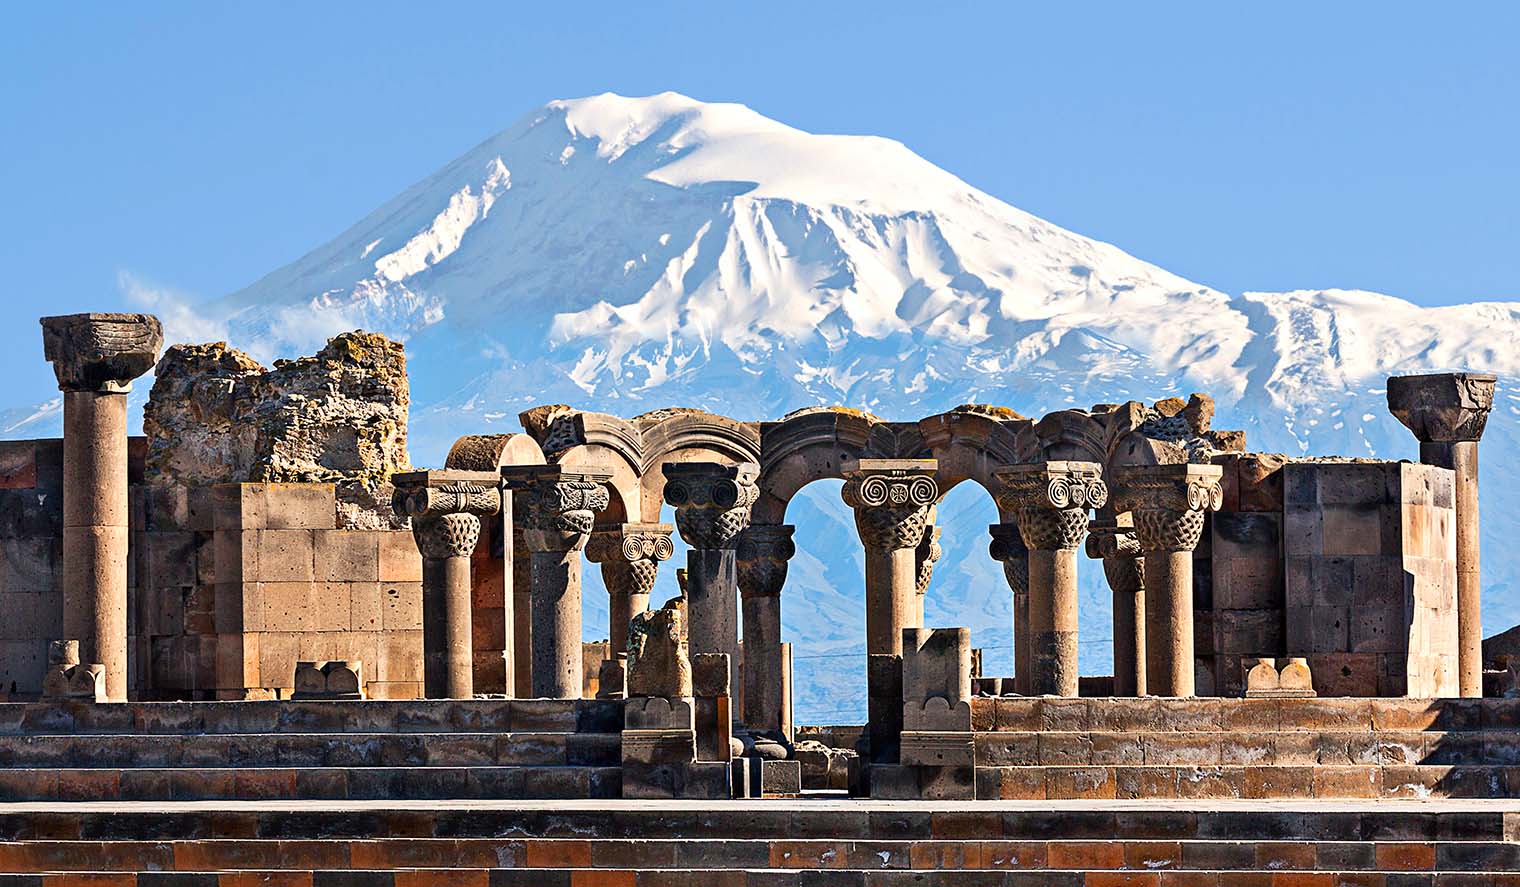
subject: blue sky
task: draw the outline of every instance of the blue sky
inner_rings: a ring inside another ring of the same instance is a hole
[[[545,101],[611,90],[634,95],[673,89],[707,100],[737,101],[805,130],[890,135],[973,184],[1024,209],[1221,290],[1356,287],[1388,292],[1425,304],[1519,298],[1520,66],[1512,41],[1520,30],[1520,4],[977,4],[821,3],[814,0],[714,13],[706,3],[579,4],[35,4],[9,7],[0,37],[0,250],[10,323],[0,326],[0,368],[14,384],[41,391],[50,379],[34,317],[46,313],[128,307],[122,274],[199,299],[231,292],[326,240],[399,191]]]

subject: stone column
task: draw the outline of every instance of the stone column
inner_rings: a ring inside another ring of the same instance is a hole
[[[1028,549],[1029,629],[1031,644],[1031,695],[1077,696],[1079,690],[1076,550],[1086,533],[1089,509],[1103,507],[1109,494],[1101,478],[1101,466],[1092,462],[1050,461],[1036,464],[1014,466],[994,472],[1004,486],[999,498],[1001,506],[1014,512],[1024,542]]]
[[[611,479],[611,474],[556,465],[508,466],[501,469],[505,485],[514,492],[514,515],[523,526],[524,540],[531,558],[531,589],[532,695],[538,698],[576,699],[581,697],[583,679],[582,642],[581,553],[594,527],[596,515],[608,506],[610,499],[605,483]]]
[[[796,527],[789,525],[751,525],[740,534],[737,551],[737,579],[742,600],[744,645],[742,723],[755,733],[779,733],[785,730],[785,704],[780,595],[786,577],[788,561],[796,552],[792,537]]]
[[[988,549],[991,557],[1002,564],[1005,577],[1013,594],[1013,647],[1015,693],[1029,696],[1031,684],[1030,675],[1031,670],[1028,593],[1028,552],[1016,522],[1006,522],[988,526],[992,539]]]
[[[857,528],[865,549],[865,571],[868,653],[902,655],[902,629],[918,626],[918,549],[924,537],[929,512],[940,496],[935,478],[936,460],[891,460],[861,459],[844,468],[843,500],[854,509]]]
[[[600,564],[609,599],[609,637],[608,654],[599,671],[598,698],[618,698],[624,695],[628,628],[634,616],[648,609],[649,598],[657,576],[658,563],[673,556],[672,525],[656,523],[624,523],[594,530],[586,547],[587,559]]]
[[[104,665],[105,696],[108,701],[127,701],[127,620],[128,512],[127,397],[132,381],[153,367],[163,343],[159,319],[146,314],[100,314],[41,317],[45,358],[52,363],[64,401],[63,542],[64,632],[68,640],[80,640],[83,663]]]
[[[736,550],[739,535],[748,524],[751,507],[758,498],[758,465],[751,463],[686,462],[664,464],[664,499],[676,509],[675,522],[682,539],[690,546],[687,575],[688,639],[690,653],[728,653],[730,668],[739,661],[739,604]],[[730,674],[730,687],[736,683]]]
[[[1145,593],[1145,672],[1149,695],[1181,697],[1194,696],[1195,678],[1193,619],[1193,551],[1202,537],[1206,513],[1218,510],[1222,504],[1221,469],[1218,465],[1171,464],[1116,467],[1113,471],[1116,512],[1131,512],[1142,557]]]
[[[1420,458],[1423,463],[1451,469],[1455,472],[1456,545],[1459,686],[1462,697],[1482,696],[1482,673],[1481,582],[1479,541],[1478,446],[1491,408],[1496,381],[1495,375],[1472,372],[1389,377],[1386,394],[1390,410],[1420,441]]]
[[[410,518],[414,537],[423,559],[423,633],[424,693],[427,698],[473,698],[472,591],[470,562],[481,532],[481,516],[495,514],[501,511],[500,477],[494,473],[452,470],[401,472],[390,478],[395,488],[392,503],[397,515]]]
[[[1143,569],[1144,561],[1133,528],[1117,526],[1114,522],[1095,522],[1090,526],[1086,544],[1088,558],[1101,559],[1112,596],[1114,679],[1114,696],[1146,696],[1145,659],[1145,599]]]

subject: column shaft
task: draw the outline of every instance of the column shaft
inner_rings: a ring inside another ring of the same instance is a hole
[[[63,494],[64,626],[66,636],[81,641],[81,662],[97,662],[105,666],[106,697],[110,702],[127,700],[127,634],[128,470],[125,394],[84,391],[64,391],[64,490]]]
[[[865,554],[867,625],[867,646],[869,654],[902,654],[902,629],[917,626],[915,621],[918,610],[916,588],[916,561],[914,548],[879,549],[867,547]]]
[[[533,698],[533,623],[532,556],[526,548],[515,542],[513,546],[512,579],[512,620],[507,629],[512,635],[513,682],[512,691],[515,698]]]
[[[690,653],[725,653],[729,655],[730,686],[734,686],[732,670],[739,659],[737,562],[735,549],[693,549],[689,552],[687,588],[689,629],[688,640]]]
[[[1030,604],[1028,592],[1014,593],[1013,608],[1014,654],[1015,670],[1015,691],[1021,695],[1031,695],[1033,662],[1032,651],[1032,640],[1030,630]],[[1024,564],[1027,573],[1027,560]]]
[[[1031,695],[1078,696],[1077,634],[1076,551],[1071,549],[1045,550],[1031,549],[1029,553],[1029,630],[1031,641]]]
[[[1146,551],[1145,556],[1145,650],[1147,691],[1152,695],[1178,697],[1193,696],[1195,691],[1192,595],[1192,550],[1177,551]]]
[[[532,694],[538,698],[577,699],[581,697],[583,683],[582,640],[581,550],[575,549],[567,551],[533,552],[532,557]]]
[[[1455,474],[1455,505],[1456,521],[1459,690],[1462,697],[1482,697],[1482,659],[1481,588],[1478,485],[1478,441],[1422,441],[1419,454],[1423,463],[1451,469]]]
[[[780,596],[748,596],[743,599],[743,626],[745,659],[742,676],[744,682],[741,719],[746,727],[753,731],[782,731],[784,707]]]
[[[1132,592],[1116,588],[1112,593],[1114,669],[1114,695],[1129,697],[1146,695],[1147,689],[1145,670],[1145,594],[1143,590]]]

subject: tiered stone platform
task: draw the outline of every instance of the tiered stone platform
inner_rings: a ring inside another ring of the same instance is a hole
[[[436,700],[411,702],[320,701],[150,703],[0,704],[0,801],[74,800],[450,798],[619,798],[621,703],[597,700]]]
[[[1328,698],[1322,699],[1069,699],[1011,697],[974,699],[977,798],[1032,799],[1121,798],[1364,798],[1415,797],[1520,798],[1520,699],[1447,699],[1437,700]]]
[[[1467,887],[1520,884],[1520,845],[1515,842],[1520,813],[1494,802],[1200,802],[1104,802],[976,803],[798,800],[749,802],[306,802],[145,803],[12,805],[0,810],[0,872],[0,884],[177,885],[483,885],[675,887],[745,885],[764,887],[851,887],[910,885],[1086,887],[1117,885],[1240,887],[1331,887]]]

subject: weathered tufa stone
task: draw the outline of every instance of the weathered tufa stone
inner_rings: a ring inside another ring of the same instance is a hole
[[[363,699],[362,663],[357,660],[334,661],[302,661],[297,663],[294,676],[292,699]]]
[[[1443,373],[1433,374],[1389,377],[1387,387],[1387,400],[1390,411],[1423,442],[1440,441],[1476,441],[1481,438],[1491,409],[1496,382],[1495,375],[1479,373]]]
[[[45,358],[52,363],[61,390],[118,393],[130,390],[131,382],[152,368],[162,344],[162,332],[159,320],[149,314],[85,313],[41,318]]]
[[[49,664],[42,683],[42,698],[48,700],[79,700],[97,702],[107,701],[106,670],[102,664],[80,664],[79,659],[80,644],[78,640],[54,640],[49,643],[48,656]]]
[[[194,486],[228,482],[330,482],[336,485],[339,528],[371,529],[403,527],[390,508],[390,476],[410,468],[406,449],[409,392],[402,346],[379,334],[359,331],[338,335],[314,356],[280,361],[270,370],[224,343],[172,346],[163,355],[144,415],[144,430],[149,439],[146,473],[149,480]]]
[[[666,607],[637,614],[630,623],[628,660],[626,681],[628,697],[651,697],[680,698],[693,696],[692,670],[684,642],[684,608]]]

